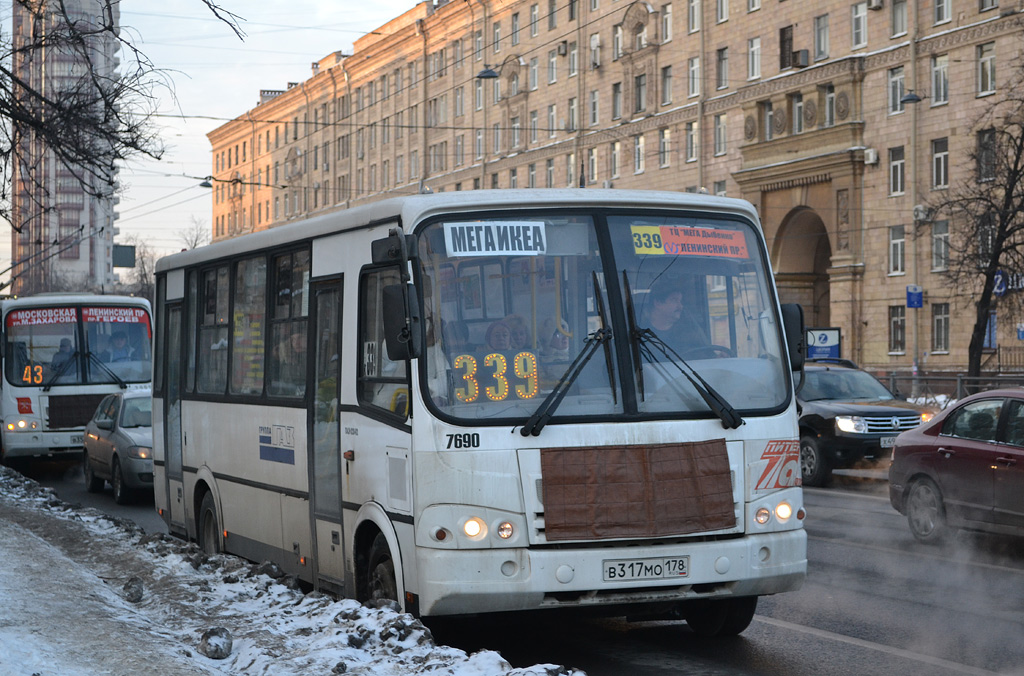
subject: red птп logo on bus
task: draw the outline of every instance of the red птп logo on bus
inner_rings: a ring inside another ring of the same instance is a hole
[[[799,463],[799,441],[768,441],[760,459],[767,460],[767,466],[757,482],[755,489],[759,490],[781,488],[801,485],[801,473]]]
[[[31,398],[24,397],[26,398],[19,397],[17,398],[18,412],[20,414],[32,414],[32,405]]]

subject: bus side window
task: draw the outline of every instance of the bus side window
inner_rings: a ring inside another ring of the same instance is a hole
[[[358,396],[360,403],[388,411],[404,419],[409,416],[409,391],[407,362],[388,360],[384,339],[382,311],[382,295],[384,287],[401,283],[398,268],[390,267],[369,270],[363,274],[360,283],[360,300],[359,373]]]

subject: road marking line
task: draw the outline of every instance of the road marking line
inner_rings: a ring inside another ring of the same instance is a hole
[[[753,620],[782,628],[813,635],[822,638],[834,640],[867,649],[913,660],[940,667],[961,673],[982,676],[997,676],[999,672],[990,671],[898,648],[888,646],[856,638],[758,615]]]

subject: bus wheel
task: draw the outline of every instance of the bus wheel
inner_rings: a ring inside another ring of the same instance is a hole
[[[731,598],[722,602],[729,606],[725,622],[719,632],[719,636],[735,636],[740,634],[750,625],[756,610],[758,600],[757,596]]]
[[[743,632],[750,624],[755,613],[758,597],[752,596],[713,600],[694,601],[684,609],[683,615],[687,623],[696,634],[703,637],[724,636],[735,636]]]
[[[364,597],[370,601],[387,600],[399,601],[398,596],[394,563],[386,540],[383,534],[378,533],[373,542],[369,552],[368,561],[367,588]]]
[[[83,472],[84,474],[87,492],[92,493],[98,493],[102,491],[105,483],[103,479],[96,476],[91,465],[88,455],[86,452],[84,460]]]
[[[199,544],[205,553],[211,555],[221,552],[219,537],[219,527],[215,504],[212,493],[208,492],[204,497],[200,507],[199,520]]]

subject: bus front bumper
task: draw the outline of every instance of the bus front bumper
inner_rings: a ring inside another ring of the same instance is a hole
[[[419,610],[422,615],[449,615],[562,608],[591,609],[622,607],[622,615],[635,608],[675,604],[686,600],[774,594],[799,589],[806,575],[806,532],[802,529],[727,540],[635,547],[454,550],[419,548],[419,589]],[[659,560],[687,557],[687,575],[661,579],[607,580],[607,568],[614,564],[620,569],[635,561],[634,570],[658,564]]]
[[[54,432],[39,430],[17,431],[4,430],[2,438],[2,457],[6,459],[22,457],[51,457],[70,458],[81,455],[84,449],[83,440],[83,432],[79,430]]]

